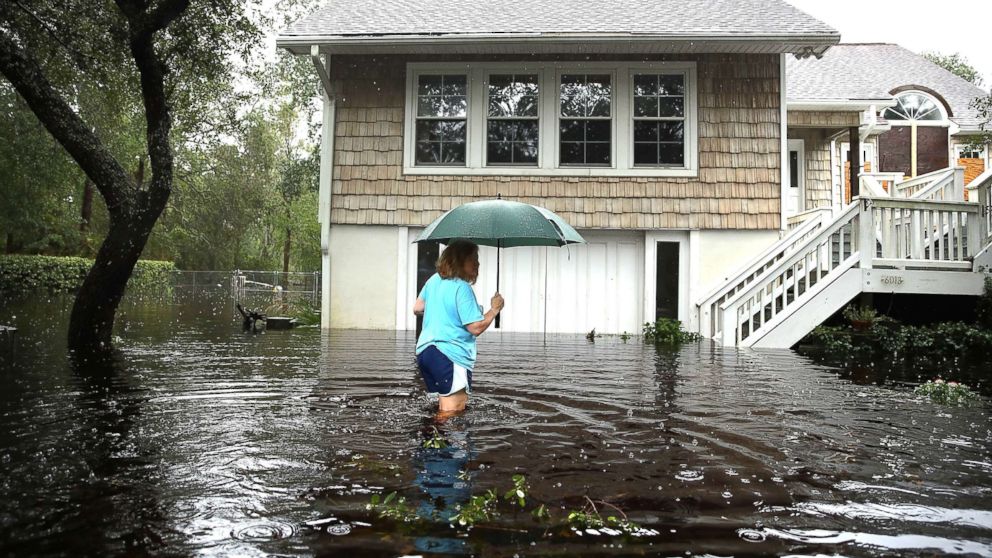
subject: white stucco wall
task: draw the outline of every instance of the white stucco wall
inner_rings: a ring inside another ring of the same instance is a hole
[[[761,251],[780,238],[780,232],[776,230],[760,231],[698,231],[698,251],[694,259],[698,264],[698,272],[692,275],[696,284],[692,291],[692,304],[698,302],[699,297],[703,296],[738,270]]]
[[[398,245],[398,226],[331,225],[329,248],[331,276],[329,293],[324,292],[324,311],[330,311],[330,327],[349,329],[394,329],[396,324]]]

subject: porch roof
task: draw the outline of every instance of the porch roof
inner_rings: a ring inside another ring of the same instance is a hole
[[[319,45],[329,52],[540,52],[535,43],[554,49],[566,45],[575,50],[594,52],[792,52],[801,55],[819,55],[839,40],[839,32],[782,0],[605,0],[598,2],[574,2],[563,0],[384,0],[335,0],[289,27],[276,39],[279,46],[301,53],[308,52],[311,45]]]
[[[965,133],[980,130],[981,119],[971,105],[973,99],[989,94],[982,89],[899,45],[878,43],[874,44],[840,44],[833,47],[818,59],[797,59],[790,57],[787,64],[787,97],[790,107],[802,104],[822,104],[878,101],[879,108],[893,102],[895,92],[909,88],[928,89],[940,96],[949,106],[952,120]]]

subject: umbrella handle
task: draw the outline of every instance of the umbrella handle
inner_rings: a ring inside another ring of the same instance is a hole
[[[497,271],[496,292],[499,293],[500,273],[500,241],[497,241]],[[500,330],[501,324],[500,326],[501,313],[497,313],[495,317],[495,328]]]

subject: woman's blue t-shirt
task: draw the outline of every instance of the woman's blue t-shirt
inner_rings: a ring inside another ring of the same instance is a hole
[[[419,295],[425,303],[422,331],[418,339],[416,351],[418,355],[432,344],[453,362],[469,370],[474,370],[476,358],[476,338],[464,326],[484,319],[482,308],[478,303],[470,284],[459,278],[444,279],[438,274],[434,274],[425,284]]]

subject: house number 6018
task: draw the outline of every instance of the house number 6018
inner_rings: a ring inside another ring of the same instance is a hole
[[[904,278],[900,276],[881,276],[881,284],[892,285],[900,285],[904,283]]]

